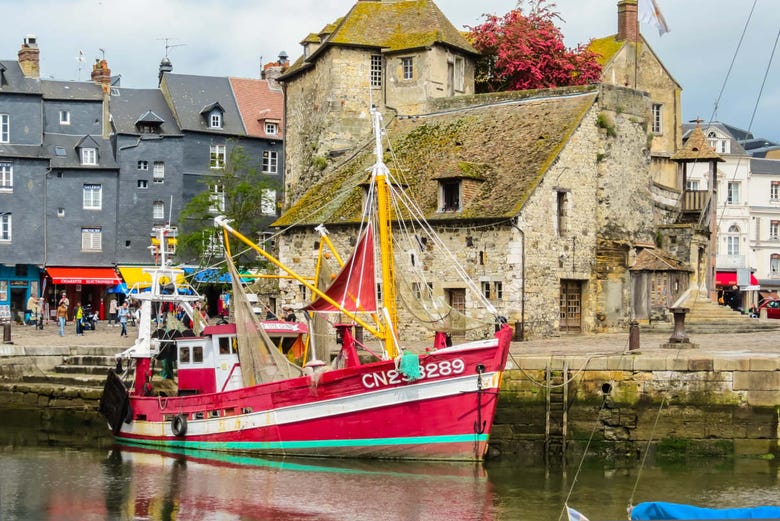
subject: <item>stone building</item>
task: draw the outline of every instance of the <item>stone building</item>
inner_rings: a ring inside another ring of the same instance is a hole
[[[297,199],[320,175],[324,168],[364,139],[371,129],[369,110],[372,105],[382,111],[403,114],[419,114],[428,112],[428,100],[474,94],[474,60],[479,54],[431,0],[398,1],[378,0],[361,0],[356,3],[345,16],[302,40],[303,54],[278,80],[285,86],[286,149],[285,195],[287,205]]]

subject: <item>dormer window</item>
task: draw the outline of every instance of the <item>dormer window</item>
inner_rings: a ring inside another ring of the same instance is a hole
[[[461,187],[462,183],[460,179],[449,179],[445,180],[440,180],[439,199],[439,208],[441,212],[457,211],[461,211]]]
[[[97,165],[97,149],[90,147],[83,147],[80,151],[81,164],[91,166]]]
[[[266,122],[265,125],[265,133],[268,135],[274,135],[274,136],[278,134],[278,124],[273,122]]]
[[[210,121],[209,126],[211,128],[222,128],[222,114],[220,113],[212,113],[210,117]]]
[[[730,141],[720,136],[714,131],[710,131],[707,135],[707,139],[709,144],[713,150],[717,153],[722,154],[730,154]]]
[[[140,116],[135,122],[137,130],[140,134],[161,134],[161,127],[164,122],[163,118],[159,116],[152,111],[148,111]]]
[[[217,101],[202,108],[200,112],[202,118],[204,118],[205,124],[209,129],[222,129],[224,124],[224,109]]]

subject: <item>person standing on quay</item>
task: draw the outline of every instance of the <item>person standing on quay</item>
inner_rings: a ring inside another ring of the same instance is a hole
[[[59,326],[59,335],[64,336],[66,322],[67,320],[68,309],[66,304],[61,301],[57,309],[57,313],[56,315],[58,320]]]
[[[109,306],[109,324],[113,326],[117,325],[117,315],[118,309],[117,302],[116,298],[112,297]]]
[[[128,336],[127,333],[126,327],[129,314],[128,304],[126,300],[119,309],[118,312],[118,319],[120,323],[121,327],[120,336]]]
[[[74,318],[76,326],[76,330],[77,336],[82,336],[83,332],[83,326],[82,322],[83,318],[83,309],[81,303],[79,302],[76,307],[75,315]]]

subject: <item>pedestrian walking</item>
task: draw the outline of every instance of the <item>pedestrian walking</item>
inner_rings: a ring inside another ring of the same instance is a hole
[[[81,302],[80,301],[77,305],[74,318],[76,325],[76,332],[77,336],[83,336],[83,325],[82,321],[84,316],[84,314]]]
[[[117,319],[118,307],[116,298],[112,296],[109,306],[109,325],[115,326],[117,323]]]
[[[46,314],[46,304],[45,300],[43,296],[41,296],[38,301],[38,324],[37,326],[41,331],[44,327],[44,317]]]
[[[68,309],[64,302],[61,302],[58,307],[56,314],[59,325],[59,335],[64,336],[66,322],[67,320]]]
[[[126,328],[127,322],[130,312],[128,307],[128,303],[125,301],[119,309],[117,313],[118,319],[120,323],[121,327],[120,336],[128,336]]]

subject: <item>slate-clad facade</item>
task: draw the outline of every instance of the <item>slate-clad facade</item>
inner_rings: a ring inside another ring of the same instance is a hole
[[[106,60],[97,60],[93,67],[91,82],[71,82],[40,79],[36,38],[27,36],[16,60],[0,61],[0,317],[22,318],[28,297],[43,295],[52,311],[61,290],[67,293],[73,306],[79,301],[101,310],[107,306],[110,283],[96,284],[89,279],[64,281],[51,274],[59,268],[115,269],[121,265],[142,265],[154,262],[149,246],[153,228],[170,222],[177,227],[179,213],[190,198],[207,187],[203,180],[217,180],[222,170],[212,167],[211,146],[225,147],[227,158],[232,147],[241,145],[260,168],[266,150],[282,150],[283,132],[268,137],[255,129],[272,114],[281,122],[282,92],[270,89],[266,80],[243,80],[242,96],[259,97],[250,103],[233,93],[231,79],[172,74],[170,62],[160,75],[160,89],[125,89],[112,82]],[[278,174],[284,170],[280,153]]]

